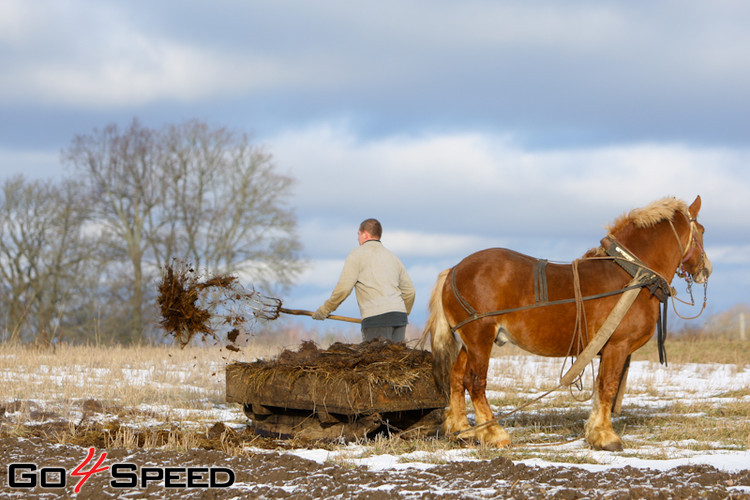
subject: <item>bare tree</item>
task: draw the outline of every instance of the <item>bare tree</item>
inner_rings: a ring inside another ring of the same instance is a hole
[[[4,317],[5,331],[11,338],[49,343],[56,332],[71,321],[71,307],[80,291],[78,285],[84,281],[86,264],[91,254],[90,241],[84,230],[85,218],[85,205],[82,201],[80,191],[73,182],[64,182],[60,185],[39,181],[28,182],[20,175],[6,181],[3,186],[0,206],[0,288],[5,311]]]
[[[222,128],[213,129],[198,120],[168,127],[163,140],[166,150],[165,174],[168,180],[165,218],[171,223],[160,241],[154,240],[154,255],[159,256],[158,262],[177,255],[199,266],[222,272],[244,271],[257,282],[267,286],[271,283],[287,285],[300,270],[301,264],[297,256],[300,245],[295,233],[296,220],[292,211],[286,204],[292,179],[277,173],[271,155],[253,144],[247,135]]]
[[[94,202],[90,208],[94,219],[103,233],[112,243],[110,250],[113,261],[124,260],[128,262],[131,274],[129,294],[129,328],[132,340],[139,340],[143,325],[145,301],[145,284],[147,279],[144,275],[145,255],[150,241],[158,229],[150,225],[159,218],[156,213],[162,201],[159,149],[155,131],[142,126],[134,120],[126,132],[120,133],[116,125],[110,125],[90,135],[79,135],[74,138],[69,149],[62,152],[63,161],[71,163],[82,173],[81,179],[88,189]]]
[[[63,161],[74,166],[91,193],[93,218],[111,243],[109,251],[112,263],[127,262],[130,276],[129,298],[131,341],[141,340],[146,317],[153,304],[147,304],[149,286],[163,265],[173,258],[183,259],[212,271],[228,272],[249,271],[255,279],[264,283],[288,285],[301,268],[298,252],[300,246],[295,234],[296,222],[292,211],[286,204],[292,180],[276,173],[271,156],[253,144],[247,135],[220,128],[212,128],[199,121],[191,121],[157,130],[144,127],[136,120],[121,133],[115,124],[89,135],[76,136],[67,150],[63,151]]]

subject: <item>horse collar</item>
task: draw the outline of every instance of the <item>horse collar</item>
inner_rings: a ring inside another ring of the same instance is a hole
[[[647,268],[643,262],[629,250],[620,243],[611,234],[604,237],[603,245],[604,251],[619,265],[634,278],[640,269]]]
[[[667,304],[668,300],[671,295],[671,288],[665,278],[649,269],[642,261],[626,248],[622,245],[611,235],[606,235],[604,243],[608,244],[603,245],[606,253],[631,276],[634,278],[640,269],[646,269],[650,274],[643,282],[642,286],[646,288],[661,302],[662,306],[659,311],[659,315],[657,319],[657,343],[660,363],[667,364],[665,344],[667,333]]]

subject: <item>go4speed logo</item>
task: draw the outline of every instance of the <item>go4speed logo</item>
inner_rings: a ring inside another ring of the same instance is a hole
[[[103,465],[107,455],[104,451],[95,462],[90,465],[96,451],[92,446],[83,461],[69,473],[62,467],[39,467],[33,463],[13,463],[8,466],[8,486],[16,489],[49,488],[65,488],[68,484],[68,475],[72,481],[77,481],[73,492],[79,493],[83,485],[95,474],[108,472],[111,479],[109,485],[114,488],[145,488],[153,483],[168,488],[224,488],[234,484],[235,476],[231,469],[223,467],[140,467],[131,463],[117,463],[110,465]]]

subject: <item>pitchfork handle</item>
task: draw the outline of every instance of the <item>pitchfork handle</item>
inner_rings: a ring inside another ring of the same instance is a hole
[[[279,308],[279,311],[286,314],[311,316],[315,313],[313,311],[294,309]],[[334,315],[330,315],[325,319],[331,319],[335,320],[348,322],[353,323],[361,323],[361,319],[350,317]]]

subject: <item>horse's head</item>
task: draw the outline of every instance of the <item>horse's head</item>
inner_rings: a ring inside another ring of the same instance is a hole
[[[684,214],[688,220],[689,232],[686,245],[678,236],[678,241],[682,250],[682,257],[677,272],[679,276],[684,278],[689,274],[696,283],[705,283],[712,272],[712,264],[705,252],[703,240],[704,228],[697,220],[698,214],[701,207],[701,199],[698,195],[695,200],[690,206],[687,213]]]

